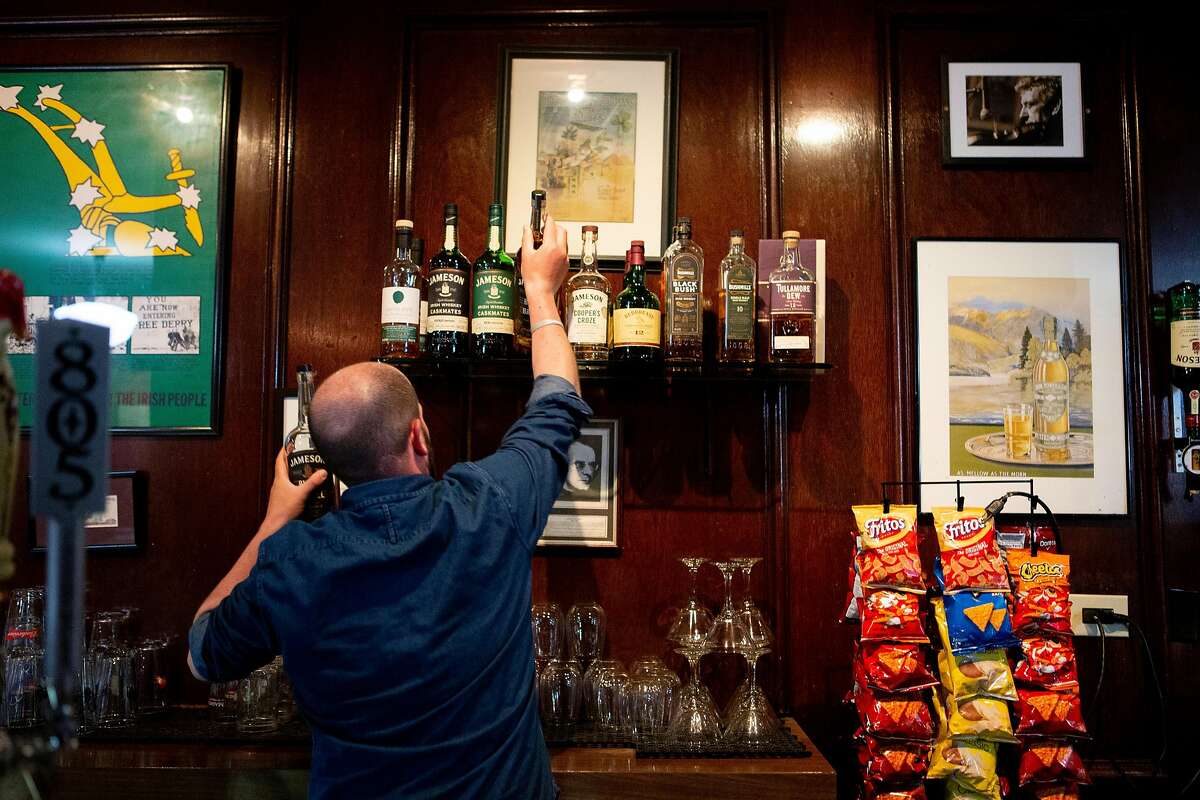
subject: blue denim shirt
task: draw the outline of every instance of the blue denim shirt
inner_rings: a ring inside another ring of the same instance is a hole
[[[282,653],[301,710],[313,732],[310,798],[554,798],[555,790],[537,713],[529,616],[532,552],[565,479],[568,449],[591,411],[569,383],[554,376],[539,376],[523,416],[509,429],[496,453],[477,462],[456,464],[439,481],[423,475],[395,477],[353,486],[343,496],[341,509],[310,523],[292,522],[262,542],[254,569],[215,610],[196,621],[188,638],[197,672],[212,682],[238,678]]]

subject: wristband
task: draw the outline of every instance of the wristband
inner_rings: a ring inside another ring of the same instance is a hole
[[[530,335],[536,332],[540,329],[549,326],[557,326],[565,329],[565,327],[561,321],[557,319],[545,319],[533,325],[530,330]]]

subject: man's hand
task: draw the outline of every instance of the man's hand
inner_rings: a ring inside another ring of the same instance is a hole
[[[327,478],[327,471],[323,469],[317,470],[303,484],[293,485],[288,474],[286,447],[279,451],[275,463],[275,476],[270,492],[267,511],[262,528],[273,532],[302,513],[306,499]]]
[[[556,224],[552,216],[546,216],[541,247],[535,249],[531,230],[528,226],[524,226],[521,256],[521,274],[527,296],[546,294],[552,296],[560,287],[566,275],[567,269],[567,232]]]

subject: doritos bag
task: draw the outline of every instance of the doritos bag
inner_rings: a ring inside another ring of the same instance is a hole
[[[860,613],[862,625],[860,641],[883,641],[928,643],[928,638],[925,633],[919,610],[919,596],[909,593],[892,590],[876,590],[865,596]]]
[[[868,687],[857,687],[854,694],[854,700],[860,721],[867,733],[877,738],[917,742],[931,742],[934,734],[932,716],[928,703],[922,695],[878,695]]]
[[[914,643],[864,642],[860,647],[858,661],[866,684],[875,689],[885,692],[910,692],[936,686],[937,680],[927,668],[924,647]]]
[[[860,749],[860,760],[865,779],[875,784],[895,785],[900,784],[911,784],[924,778],[929,767],[930,745],[898,742],[890,742],[868,737],[866,742]]]
[[[1003,553],[1021,550],[1029,551],[1031,546],[1030,542],[1031,538],[1028,526],[996,526],[996,537],[998,545]],[[1053,528],[1038,525],[1034,530],[1033,538],[1038,542],[1038,551],[1057,552],[1057,544]]]
[[[1045,741],[1028,745],[1021,754],[1019,769],[1019,785],[1023,787],[1039,783],[1090,783],[1083,761],[1072,745],[1066,742]]]
[[[980,508],[968,508],[960,512],[953,507],[933,508],[933,513],[944,574],[944,588],[947,593],[963,591],[1009,591],[1009,586],[1004,564],[994,537],[994,525],[991,519],[983,520],[985,512]]]
[[[967,699],[978,696],[991,697],[995,699],[1017,701],[1017,692],[1007,658],[1003,650],[982,651],[971,655],[954,656],[946,648],[938,652],[938,665],[943,683],[951,696],[957,699]]]
[[[1018,715],[1019,721],[1017,733],[1021,735],[1044,737],[1086,737],[1087,733],[1082,714],[1080,698],[1077,691],[1058,692],[1046,690],[1028,690],[1019,688]]]
[[[1016,646],[1017,640],[1013,634],[1005,595],[993,592],[949,594],[932,600],[936,620],[940,630],[945,625],[945,638],[952,653],[959,655]]]
[[[1079,687],[1073,639],[1069,638],[1035,636],[1020,641],[1024,658],[1014,670],[1015,678],[1023,683],[1043,688],[1060,691]]]
[[[858,527],[859,553],[856,561],[864,588],[887,588],[924,593],[926,588],[919,555],[916,531],[917,506],[903,505],[892,506],[885,514],[882,505],[858,505],[852,507]]]
[[[1040,552],[1035,558],[1027,551],[1010,551],[1007,555],[1009,573],[1012,577],[1015,594],[1015,627],[1021,631],[1041,630],[1045,632],[1067,634],[1071,633],[1070,616],[1070,589],[1069,585],[1070,565],[1068,556]]]

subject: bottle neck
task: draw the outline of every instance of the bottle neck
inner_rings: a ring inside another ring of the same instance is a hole
[[[645,268],[644,261],[638,259],[630,260],[628,271],[626,275],[625,281],[627,285],[632,285],[645,286]]]
[[[411,260],[411,231],[397,231],[395,237],[395,255],[397,260]]]
[[[491,223],[489,227],[488,246],[488,250],[494,253],[499,252],[502,248],[502,244],[504,237],[502,223]]]
[[[446,222],[445,229],[443,249],[446,251],[456,251],[458,247],[457,226],[457,222]]]
[[[785,245],[785,250],[781,262],[781,266],[788,269],[799,269],[800,266],[798,252],[798,248],[794,245]]]
[[[744,254],[744,242],[736,240],[731,240],[730,244],[729,255],[732,256],[740,256]]]
[[[541,205],[534,205],[531,210],[530,225],[530,230],[533,238],[536,244],[541,244],[543,233],[543,211]]]
[[[596,271],[597,255],[597,242],[595,236],[589,232],[584,234],[582,251],[581,256],[581,271]]]
[[[302,371],[298,373],[297,384],[298,408],[298,427],[308,428],[309,413],[314,391],[314,385],[311,372]]]

